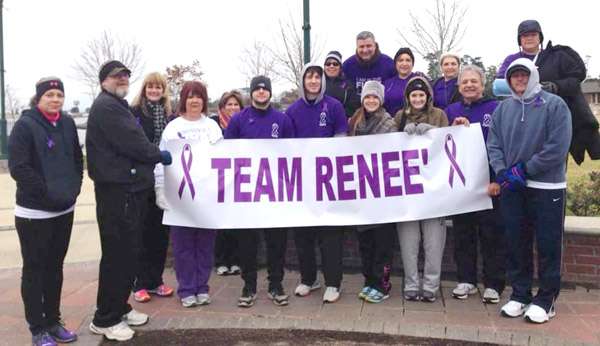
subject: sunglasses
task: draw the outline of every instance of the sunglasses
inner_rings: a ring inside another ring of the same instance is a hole
[[[333,61],[334,62],[327,62],[326,61],[325,66],[332,66],[337,67],[341,65],[337,62]]]

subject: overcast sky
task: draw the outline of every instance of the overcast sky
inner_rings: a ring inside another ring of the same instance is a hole
[[[170,1],[105,0],[101,1],[63,0],[46,1],[38,0],[4,0],[4,31],[5,79],[24,104],[34,92],[34,84],[40,77],[52,75],[60,76],[65,83],[67,98],[65,108],[70,108],[74,100],[80,100],[84,107],[92,102],[85,86],[78,81],[72,68],[86,42],[100,35],[103,30],[109,30],[123,40],[134,40],[142,47],[145,72],[160,71],[173,64],[190,64],[195,58],[200,61],[211,98],[217,98],[226,90],[246,86],[246,78],[240,71],[240,56],[244,47],[256,40],[261,40],[273,45],[276,39],[279,18],[286,19],[290,13],[300,24],[302,17],[302,0]],[[468,14],[465,20],[467,30],[458,53],[482,57],[484,64],[499,64],[506,55],[517,51],[516,31],[519,22],[525,19],[540,20],[546,41],[550,39],[555,44],[566,44],[577,50],[584,60],[589,56],[589,74],[596,77],[600,74],[600,50],[598,16],[600,5],[594,1],[535,0],[471,1],[463,0],[462,4],[468,7]],[[317,39],[322,45],[322,58],[327,51],[335,49],[341,51],[345,59],[354,52],[356,34],[363,30],[373,31],[383,52],[392,56],[401,45],[397,29],[408,29],[408,11],[420,13],[434,5],[434,0],[414,1],[386,0],[312,0],[311,5],[312,40]],[[426,70],[426,64],[417,56],[416,69]],[[279,83],[273,93],[279,93],[289,86]],[[138,93],[139,84],[133,84],[129,95]]]

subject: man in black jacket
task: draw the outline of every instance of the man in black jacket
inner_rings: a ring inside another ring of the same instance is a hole
[[[115,60],[106,62],[101,68],[98,76],[103,90],[95,100],[91,108],[87,127],[86,140],[88,172],[95,185],[96,211],[101,240],[102,254],[99,277],[97,303],[97,309],[90,327],[92,333],[100,334],[112,340],[124,341],[133,338],[134,332],[129,326],[144,325],[149,319],[147,315],[136,311],[127,303],[134,279],[141,235],[141,221],[144,215],[144,200],[153,188],[154,182],[153,170],[156,163],[171,164],[171,156],[167,151],[162,152],[148,140],[129,108],[125,97],[128,93],[130,70],[120,62]]]

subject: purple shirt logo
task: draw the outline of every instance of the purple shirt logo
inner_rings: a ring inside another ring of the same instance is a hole
[[[490,127],[492,121],[491,114],[487,113],[485,115],[484,113],[482,124],[483,127]]]
[[[319,124],[320,127],[325,127],[327,124],[327,115],[324,111],[320,113],[320,117]]]
[[[272,129],[271,136],[273,138],[279,138],[279,125],[277,123],[273,123],[272,125]]]

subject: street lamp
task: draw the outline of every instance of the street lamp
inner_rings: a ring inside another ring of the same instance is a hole
[[[304,32],[304,63],[306,64],[310,62],[310,32],[311,26],[310,28],[309,11],[309,0],[303,0],[303,9],[304,19],[302,28]]]
[[[4,160],[8,158],[7,141],[7,124],[5,110],[5,89],[4,66],[3,41],[3,0],[0,0],[0,81],[1,79],[0,86],[0,159]]]

